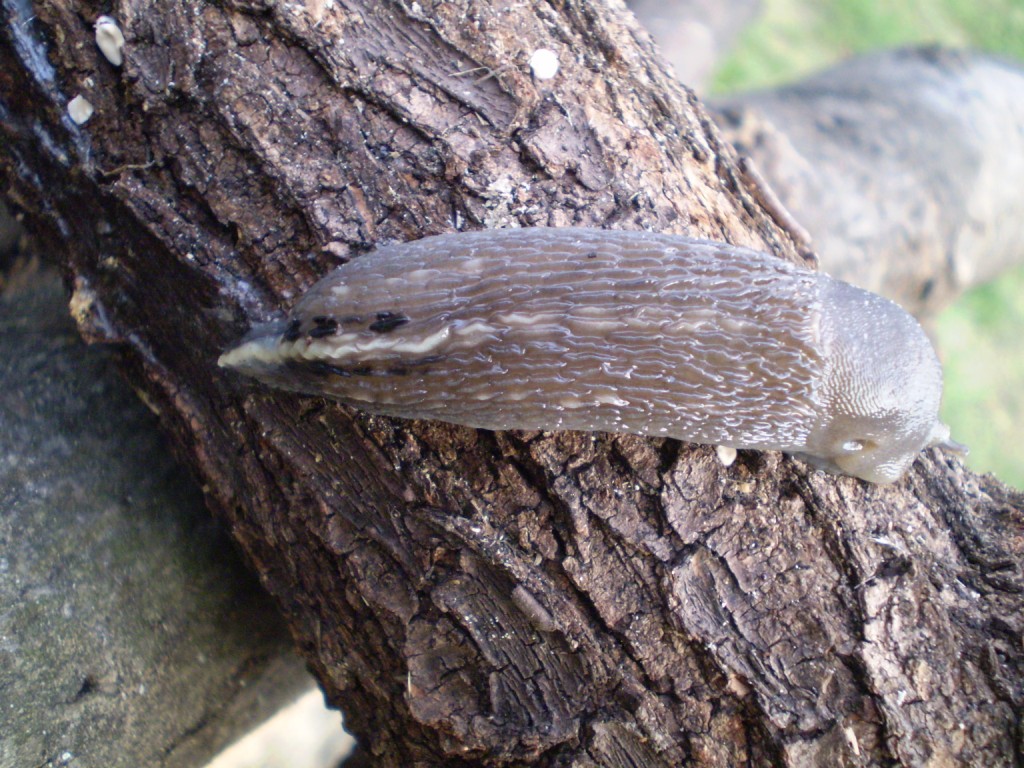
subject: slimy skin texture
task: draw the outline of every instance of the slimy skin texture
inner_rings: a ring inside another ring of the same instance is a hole
[[[634,433],[744,449],[777,450],[797,455],[822,469],[885,484],[899,478],[923,448],[946,441],[950,432],[938,419],[943,374],[931,343],[913,317],[886,299],[763,253],[719,243],[657,233],[564,228],[469,231],[380,248],[345,265],[318,282],[295,305],[288,320],[259,326],[220,357],[219,364],[284,389],[337,399],[369,412],[407,418],[440,420],[485,429],[578,430]]]

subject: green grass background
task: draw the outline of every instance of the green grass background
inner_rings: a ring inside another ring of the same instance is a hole
[[[793,81],[851,55],[872,50],[919,44],[932,44],[988,51],[1024,62],[1024,0],[765,0],[761,19],[746,30],[732,55],[720,67],[712,88],[717,93],[771,86]],[[954,438],[971,446],[968,464],[977,471],[989,472],[1021,489],[1024,484],[1024,268],[1019,268],[992,283],[969,292],[940,316],[936,329],[937,343],[945,368],[944,420],[951,425]]]

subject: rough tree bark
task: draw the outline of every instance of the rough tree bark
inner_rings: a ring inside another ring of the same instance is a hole
[[[1020,759],[1022,687],[1022,496],[936,452],[927,453],[899,485],[881,488],[823,475],[780,455],[747,453],[723,469],[712,449],[626,436],[487,432],[369,417],[339,405],[259,389],[216,370],[216,354],[252,322],[273,317],[326,269],[380,242],[463,228],[572,224],[659,229],[728,240],[800,260],[790,236],[759,205],[700,104],[670,78],[624,7],[600,3],[221,2],[216,4],[122,1],[115,9],[128,41],[124,68],[110,67],[91,42],[96,3],[5,0],[0,67],[1,172],[34,231],[67,250],[73,309],[86,337],[120,344],[129,370],[204,480],[209,504],[224,519],[288,619],[304,654],[362,745],[361,761],[374,764],[675,766],[1012,763]],[[528,60],[538,47],[556,50],[562,67],[554,80],[532,80]],[[62,111],[77,91],[97,106],[91,122],[76,128]]]

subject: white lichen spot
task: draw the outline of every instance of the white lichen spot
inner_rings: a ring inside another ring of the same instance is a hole
[[[123,50],[125,39],[116,21],[111,16],[103,15],[97,18],[94,26],[96,43],[106,59],[113,65],[119,67],[123,64]]]
[[[94,106],[85,98],[79,94],[70,100],[67,106],[68,113],[73,122],[78,125],[82,125],[90,119],[94,112]]]
[[[529,65],[533,76],[539,80],[546,80],[554,78],[559,69],[559,61],[556,52],[550,49],[542,48],[537,50],[530,56]]]
[[[855,731],[852,727],[847,726],[843,728],[843,735],[848,747],[854,756],[859,756],[861,752],[858,739]]]
[[[732,465],[737,457],[737,449],[733,447],[721,445],[715,446],[717,455],[723,466],[727,467]]]

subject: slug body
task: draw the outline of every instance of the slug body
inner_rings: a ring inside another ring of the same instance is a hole
[[[289,320],[260,326],[220,357],[220,364],[285,389],[334,398],[370,412],[409,418],[434,419],[488,429],[596,430],[671,437],[690,442],[792,453],[823,469],[883,484],[900,478],[922,448],[946,441],[950,430],[937,420],[943,374],[930,342],[912,316],[886,299],[763,253],[719,243],[656,233],[565,228],[485,230],[437,237],[382,248],[353,260],[321,280],[295,305]]]

